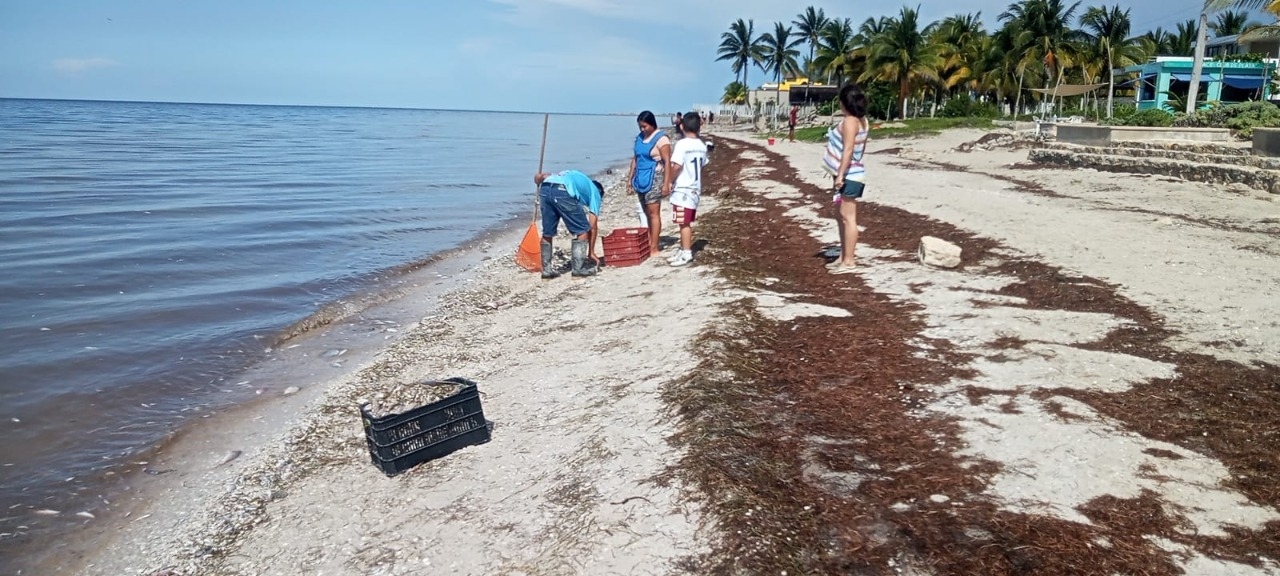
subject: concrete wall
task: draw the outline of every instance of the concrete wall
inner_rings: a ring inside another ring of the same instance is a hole
[[[1213,142],[1230,142],[1232,138],[1229,130],[1225,128],[1179,128],[1112,126],[1110,136],[1112,142],[1126,141],[1131,142],[1156,141]]]
[[[1255,128],[1252,133],[1252,148],[1253,154],[1257,156],[1280,157],[1280,128]]]
[[[1115,142],[1137,142],[1160,141],[1195,142],[1230,142],[1232,138],[1229,130],[1224,128],[1179,128],[1112,126],[1061,124],[1056,126],[1056,139],[1060,142],[1072,144],[1095,146],[1104,145]]]
[[[1064,143],[1095,146],[1111,143],[1111,131],[1112,127],[1106,126],[1075,124],[1059,124],[1056,128],[1056,141]]]

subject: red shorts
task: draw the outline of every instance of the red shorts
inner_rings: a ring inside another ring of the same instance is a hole
[[[673,223],[678,225],[694,223],[696,216],[696,209],[692,209],[673,205]]]

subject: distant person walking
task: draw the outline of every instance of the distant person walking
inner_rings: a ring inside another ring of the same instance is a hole
[[[654,114],[648,110],[638,114],[637,124],[639,128],[633,147],[633,155],[627,180],[630,184],[646,217],[649,234],[649,245],[651,256],[659,255],[659,242],[662,224],[661,219],[661,203],[666,172],[671,160],[672,146],[671,139],[665,134],[658,130]]]
[[[562,220],[569,232],[574,238],[571,242],[571,268],[573,277],[593,276],[597,271],[594,247],[598,229],[597,218],[588,217],[599,215],[604,187],[580,171],[568,170],[557,173],[539,173],[534,175],[534,181],[539,187],[539,201],[542,223],[542,240],[540,247],[542,278],[549,279],[558,276],[552,269],[552,241],[557,232],[558,223]]]
[[[830,128],[827,135],[828,142],[824,152],[824,167],[833,178],[833,200],[841,241],[841,256],[827,266],[831,274],[847,274],[855,271],[855,252],[858,236],[856,200],[862,197],[865,187],[865,169],[862,162],[869,133],[869,124],[866,118],[867,110],[867,100],[862,90],[854,83],[843,85],[838,94],[838,100],[845,115],[840,123]]]
[[[699,114],[690,111],[681,119],[684,137],[677,141],[672,151],[671,165],[664,183],[664,194],[670,195],[673,212],[673,221],[680,229],[680,249],[669,261],[671,266],[685,266],[693,261],[692,247],[693,241],[692,227],[700,201],[702,186],[702,172],[708,161],[707,148],[699,136],[701,125]]]
[[[790,110],[788,123],[789,131],[788,137],[791,143],[795,141],[795,131],[798,119],[799,106],[793,105]]]

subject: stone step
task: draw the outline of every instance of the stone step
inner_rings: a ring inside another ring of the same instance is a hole
[[[1271,170],[1280,170],[1280,158],[1253,156],[1246,148],[1243,153],[1238,153],[1235,148],[1223,147],[1168,148],[1144,146],[1095,146],[1060,143],[1048,143],[1042,147],[1076,153],[1108,155],[1137,158],[1167,159],[1196,162],[1206,164],[1227,164]]]
[[[1057,140],[1048,142],[1049,145],[1070,145],[1087,146],[1126,150],[1152,150],[1175,151],[1203,154],[1212,154],[1228,156],[1252,156],[1252,147],[1243,143],[1235,145],[1207,142],[1195,142],[1163,140],[1135,141],[1131,140],[1115,141],[1105,145],[1074,144]]]
[[[1280,194],[1280,170],[1267,169],[1237,164],[1209,163],[1198,162],[1181,157],[1176,158],[1139,157],[1083,152],[1056,147],[1031,149],[1028,154],[1028,160],[1035,163],[1054,166],[1078,168],[1090,168],[1102,171],[1160,175],[1180,178],[1184,180],[1220,184],[1237,183],[1274,194]]]

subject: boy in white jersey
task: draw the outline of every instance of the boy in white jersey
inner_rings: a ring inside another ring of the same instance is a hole
[[[675,143],[671,153],[671,168],[666,171],[663,190],[665,195],[669,195],[673,210],[673,221],[680,229],[680,249],[669,261],[671,266],[683,266],[689,264],[693,259],[692,251],[693,235],[691,226],[695,219],[701,195],[703,171],[708,162],[707,147],[698,134],[702,125],[699,116],[695,111],[684,114],[681,123],[683,137]]]

